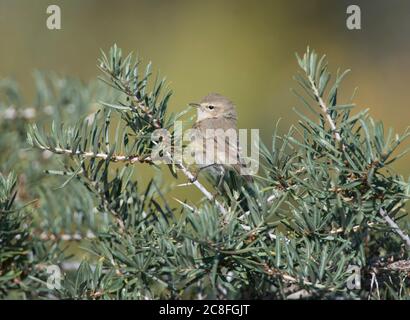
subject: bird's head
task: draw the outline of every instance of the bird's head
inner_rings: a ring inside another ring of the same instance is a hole
[[[223,118],[236,120],[237,116],[235,106],[232,101],[225,97],[219,94],[215,93],[211,93],[206,96],[198,103],[190,103],[190,106],[197,107],[197,121],[201,121],[207,119],[218,119]]]

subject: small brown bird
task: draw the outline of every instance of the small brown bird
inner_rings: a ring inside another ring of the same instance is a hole
[[[194,148],[196,155],[201,154],[203,161],[196,162],[199,167],[198,175],[202,169],[209,168],[212,174],[221,176],[217,187],[222,183],[226,170],[233,169],[236,173],[241,174],[241,169],[246,168],[240,152],[237,125],[237,115],[236,108],[232,101],[222,95],[215,93],[211,93],[206,96],[198,103],[192,103],[189,105],[197,108],[197,118],[196,122],[193,126],[195,133],[194,141],[195,145]],[[242,175],[248,181],[254,181],[250,175]]]

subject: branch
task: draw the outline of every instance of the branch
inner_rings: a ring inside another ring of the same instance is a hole
[[[197,187],[204,195],[210,202],[214,201],[215,204],[221,212],[222,214],[226,215],[227,213],[226,209],[224,208],[220,202],[216,200],[214,196],[205,188],[189,170],[181,163],[180,162],[177,166],[184,174],[189,180],[189,181]]]
[[[116,82],[121,83],[122,86],[125,94],[130,97],[131,97],[132,101],[131,102],[133,107],[136,108],[136,107],[140,108],[143,113],[152,121],[152,125],[156,128],[161,130],[162,127],[159,120],[155,118],[150,110],[145,106],[144,102],[137,98],[133,92],[132,91],[128,83],[124,83],[124,81],[115,75],[109,70],[108,69],[101,66],[100,65],[99,69],[111,77],[115,84]]]
[[[293,283],[296,284],[302,284],[308,286],[312,286],[318,289],[326,289],[330,291],[335,291],[336,289],[335,288],[327,287],[326,286],[319,283],[314,283],[304,279],[305,278],[297,278],[293,277],[286,273],[276,268],[270,268],[269,266],[265,265],[264,271],[267,275],[272,276],[278,276],[280,277],[287,282]]]
[[[328,233],[333,234],[338,234],[343,233],[347,230],[341,227],[337,229],[333,229]],[[361,226],[360,225],[356,225],[352,227],[352,231],[355,232],[361,231],[360,230]],[[371,227],[376,224],[372,222],[367,222],[367,226],[370,227]]]
[[[161,129],[162,127],[158,119],[154,118],[154,117],[150,111],[145,105],[145,104],[137,99],[131,92],[132,91],[127,90],[127,94],[131,96],[133,100],[132,102],[134,102],[132,105],[135,107],[134,103],[145,113],[152,122],[153,126],[157,129]]]
[[[400,236],[407,246],[409,249],[410,247],[410,239],[408,235],[403,232],[400,228],[395,222],[394,220],[390,218],[390,217],[384,209],[380,208],[379,213],[395,232]]]
[[[86,234],[84,235],[80,233],[69,234],[63,233],[52,233],[42,232],[38,235],[40,239],[40,240],[47,241],[51,240],[52,241],[60,240],[63,241],[81,241],[87,239],[93,239],[96,237],[94,233],[90,230],[87,230]]]
[[[343,144],[342,139],[338,131],[335,123],[329,113],[329,110],[326,104],[323,100],[321,96],[314,80],[306,71],[306,73],[309,81],[313,92],[316,99],[321,109],[325,115],[327,121],[330,127],[333,132],[336,141],[342,144],[342,148],[345,149],[345,144]],[[388,215],[382,208],[379,212],[389,226],[402,238],[406,245],[410,248],[410,240],[409,236],[404,233],[399,227]]]
[[[338,131],[335,123],[329,113],[329,110],[326,104],[323,100],[319,93],[319,89],[318,89],[314,80],[312,77],[307,74],[307,77],[309,81],[315,97],[320,107],[325,115],[327,121],[330,127],[334,134],[335,138],[337,142],[341,143],[342,141],[341,137]],[[345,148],[344,144],[342,148]]]
[[[52,152],[58,154],[76,155],[86,157],[92,158],[107,159],[109,155],[105,153],[98,153],[83,151],[76,151],[69,149],[64,149],[56,147],[57,148],[53,148],[42,146],[38,146],[40,149]],[[109,161],[118,162],[124,162],[137,163],[135,162],[144,163],[150,163],[152,162],[150,157],[129,156],[119,155],[112,155]]]
[[[217,201],[214,197],[197,179],[182,163],[178,163],[177,166],[184,174],[192,184],[196,186],[204,195],[209,201],[213,201],[218,208],[223,214],[227,213],[226,209],[222,205],[221,203]],[[39,146],[40,149],[56,153],[57,154],[78,155],[80,156],[94,158],[107,159],[109,155],[105,153],[99,153],[80,151],[74,151],[70,149],[54,148],[50,148],[42,146]],[[138,163],[152,163],[152,158],[148,157],[128,156],[120,155],[112,155],[109,161],[118,162],[130,162],[131,164]]]

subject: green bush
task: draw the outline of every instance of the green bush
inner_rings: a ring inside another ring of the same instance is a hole
[[[6,294],[24,273],[38,285],[30,288],[31,296],[44,296],[35,292],[46,292],[45,297],[87,299],[157,299],[214,298],[223,299],[246,298],[290,299],[294,298],[363,299],[408,299],[410,295],[408,273],[410,266],[408,259],[410,243],[405,207],[409,194],[409,182],[392,170],[391,165],[405,153],[396,151],[409,134],[395,135],[370,117],[367,110],[353,114],[353,101],[338,102],[339,85],[347,72],[337,74],[332,84],[326,59],[309,50],[298,61],[301,71],[295,78],[300,87],[295,92],[309,116],[297,108],[300,121],[282,136],[277,122],[270,146],[261,144],[261,170],[252,183],[242,184],[232,175],[225,177],[223,189],[208,190],[191,168],[175,160],[173,165],[159,166],[149,157],[155,145],[150,136],[158,127],[172,131],[174,121],[183,117],[184,113],[174,114],[167,112],[171,94],[163,80],[152,80],[150,63],[146,68],[131,55],[123,56],[118,46],[113,46],[107,56],[104,52],[99,62],[105,84],[116,89],[116,94],[97,85],[84,86],[74,82],[40,81],[37,108],[53,103],[58,115],[22,120],[21,126],[8,131],[12,138],[0,137],[0,145],[16,160],[0,167],[4,173],[14,166],[19,174],[35,178],[23,185],[28,199],[36,199],[36,206],[29,212],[34,222],[25,228],[18,242],[14,242],[15,235],[4,236],[7,230],[18,230],[25,218],[17,214],[0,221],[1,241],[12,241],[14,246],[2,248],[2,255],[15,257],[12,274],[6,262],[6,278],[0,282],[0,292]],[[90,258],[83,261],[76,270],[64,273],[61,288],[47,291],[44,285],[48,275],[32,275],[24,251],[34,243],[62,248],[65,242],[82,241],[80,252],[87,252]],[[168,169],[176,179],[181,176],[203,193],[203,201],[178,200],[179,206],[171,205],[165,188],[156,176],[142,188],[139,167],[157,166],[160,172]],[[25,148],[22,138],[27,130],[28,143],[38,150],[29,154],[30,160],[20,160],[18,148]],[[360,271],[360,287],[352,287],[352,269]],[[76,115],[94,112],[92,101],[98,101],[99,110],[74,122]],[[12,190],[9,179],[3,185],[5,196]],[[18,91],[9,89],[8,94],[18,101]],[[67,104],[74,105],[75,113],[67,114]],[[10,200],[5,200],[3,211],[8,213]],[[59,82],[65,90],[51,89]],[[34,235],[30,242],[24,232]],[[2,261],[0,276],[5,274]],[[214,186],[216,182],[211,179],[208,185]],[[23,259],[23,266],[14,254]]]

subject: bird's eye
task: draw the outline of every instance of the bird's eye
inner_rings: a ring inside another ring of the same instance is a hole
[[[209,105],[208,107],[211,111],[212,110],[215,108],[213,105]]]

